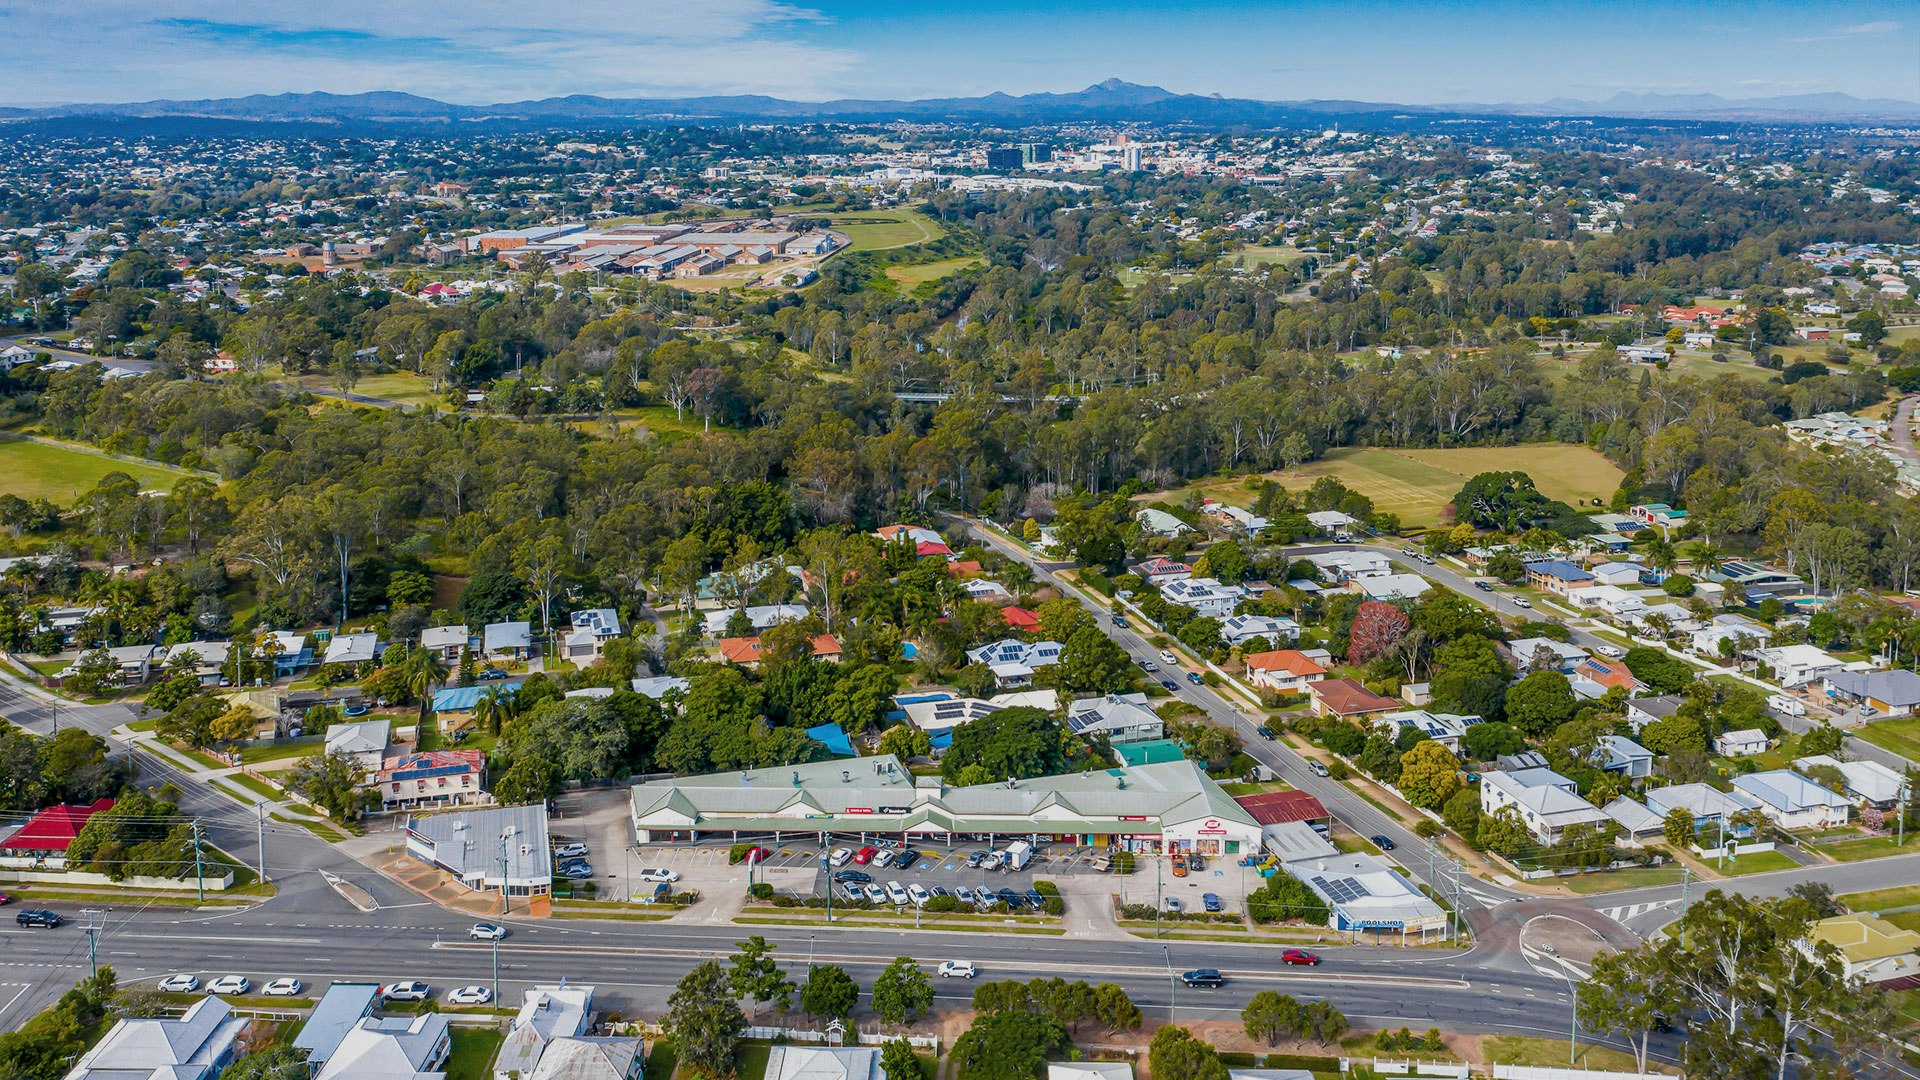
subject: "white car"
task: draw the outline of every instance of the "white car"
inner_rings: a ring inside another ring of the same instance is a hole
[[[569,842],[556,847],[553,852],[554,856],[561,859],[586,856],[590,852],[587,844],[579,842]]]
[[[486,923],[476,923],[470,928],[469,935],[470,940],[498,941],[508,935],[505,927],[496,924]]]
[[[880,849],[871,860],[870,865],[875,868],[885,868],[893,864],[896,857],[896,852],[889,849]]]
[[[868,883],[864,887],[866,898],[871,902],[878,904],[886,903],[888,898],[886,890],[878,884]]]
[[[943,978],[958,977],[972,980],[977,974],[977,969],[973,961],[944,961],[938,967],[938,975]]]
[[[1169,665],[1177,665],[1178,661],[1175,655],[1169,650],[1161,650],[1158,655],[1161,663]]]
[[[1529,609],[1533,606],[1527,598],[1521,596],[1514,596],[1510,598],[1516,606],[1527,609]]]
[[[408,981],[384,985],[380,990],[381,997],[387,1001],[425,1001],[430,993],[430,985],[419,981]]]
[[[886,895],[891,902],[897,905],[904,905],[910,902],[910,896],[905,888],[895,881],[889,881],[885,887]]]
[[[215,979],[207,985],[207,992],[213,994],[230,994],[235,995],[246,994],[250,989],[252,984],[246,977],[235,975],[230,975]]]
[[[297,979],[291,978],[282,978],[271,981],[262,988],[261,993],[267,996],[293,996],[299,994],[304,985]]]
[[[990,851],[981,862],[979,868],[983,870],[999,870],[1005,861],[1004,853],[997,851]]]
[[[837,847],[832,849],[829,859],[829,864],[836,868],[841,867],[851,860],[853,852],[849,849],[844,847]]]
[[[638,873],[642,881],[657,883],[671,883],[678,882],[681,878],[681,874],[675,870],[660,868],[645,868]]]
[[[917,882],[907,887],[907,892],[913,903],[917,906],[924,906],[932,897],[931,891]]]
[[[488,987],[477,985],[471,985],[458,988],[449,992],[446,997],[447,1003],[459,1005],[482,1005],[490,1003],[493,995]]]
[[[1617,646],[1603,644],[1595,647],[1594,651],[1603,656],[1613,659],[1618,659],[1623,658],[1625,654],[1625,650]]]
[[[193,974],[175,974],[162,979],[158,984],[158,989],[165,992],[189,993],[198,989],[201,981]]]

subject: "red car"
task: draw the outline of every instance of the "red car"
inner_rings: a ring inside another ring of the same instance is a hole
[[[854,854],[853,859],[855,863],[863,865],[868,864],[878,853],[879,849],[869,846],[860,849]]]
[[[1302,949],[1290,948],[1283,953],[1282,962],[1287,965],[1318,966],[1322,960],[1315,954]]]
[[[8,894],[0,893],[0,906],[4,906],[12,902],[12,897]]]
[[[743,861],[750,865],[756,864],[771,857],[773,853],[762,847],[754,847],[744,854]]]

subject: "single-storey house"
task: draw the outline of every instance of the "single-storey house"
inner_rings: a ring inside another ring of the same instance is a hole
[[[1646,778],[1652,774],[1654,753],[1632,740],[1618,735],[1608,734],[1600,737],[1595,753],[1595,766],[1603,771],[1635,779]]]
[[[1631,695],[1645,688],[1624,663],[1589,656],[1574,665],[1573,674],[1580,676],[1604,687],[1622,687]]]
[[[335,634],[328,642],[321,665],[343,664],[354,665],[373,662],[378,658],[379,648],[378,636],[373,633]]]
[[[1816,767],[1825,766],[1838,770],[1845,779],[1845,792],[1858,806],[1869,806],[1882,811],[1891,810],[1900,800],[1905,783],[1904,776],[1877,762],[1866,760],[1840,761],[1828,755],[1817,755],[1798,759],[1793,763],[1796,770],[1804,774]]]
[[[355,1080],[402,1077],[414,1080],[422,1075],[443,1076],[441,1069],[451,1052],[450,1025],[446,1016],[438,1013],[422,1013],[411,1016],[365,1018],[349,1030],[313,1080]]]
[[[92,816],[114,806],[116,800],[104,798],[86,806],[62,804],[44,808],[0,842],[0,865],[53,869],[64,869],[67,850]]]
[[[1336,510],[1313,511],[1306,515],[1307,521],[1319,532],[1329,535],[1346,535],[1358,520],[1347,514]]]
[[[1330,680],[1322,678],[1306,685],[1315,713],[1322,716],[1337,716],[1347,719],[1362,719],[1401,709],[1401,703],[1394,699],[1374,693],[1355,680],[1345,678]]]
[[[1664,836],[1664,820],[1643,804],[1626,796],[1618,796],[1601,810],[1620,827],[1617,837],[1624,845],[1635,846],[1649,842],[1659,842]]]
[[[1890,717],[1911,716],[1920,704],[1920,675],[1906,669],[1896,668],[1891,670],[1862,672],[1840,671],[1827,674],[1823,680],[1828,696],[1841,703],[1862,705],[1874,712]]]
[[[757,665],[764,647],[760,636],[736,638],[722,638],[717,645],[717,651],[721,660],[750,668]],[[842,646],[834,635],[823,634],[812,637],[813,656],[820,659],[838,661],[843,654]]]
[[[1515,806],[1530,833],[1538,843],[1549,845],[1559,841],[1567,828],[1577,824],[1600,825],[1612,819],[1578,795],[1576,783],[1549,768],[1539,767],[1510,773],[1498,770],[1482,774],[1480,787],[1482,812],[1490,814],[1505,806]]]
[[[1352,580],[1353,587],[1373,600],[1390,601],[1418,597],[1431,590],[1432,586],[1419,575],[1408,573],[1369,576]]]
[[[525,621],[490,623],[483,628],[483,654],[487,660],[517,660],[526,658],[532,650],[530,623]]]
[[[241,1037],[253,1023],[250,1018],[235,1015],[229,1003],[211,994],[192,1003],[180,1017],[125,1018],[117,1021],[101,1040],[79,1057],[64,1075],[65,1080],[213,1080],[235,1059]]]
[[[718,636],[726,632],[736,613],[743,614],[753,631],[757,633],[779,624],[798,621],[807,617],[810,610],[805,604],[749,605],[743,609],[723,608],[705,612],[703,616],[705,632],[710,636]]]
[[[421,631],[420,644],[422,648],[438,653],[443,660],[450,664],[457,663],[463,651],[469,647],[471,640],[470,632],[464,624],[448,626],[429,627]]]
[[[1374,723],[1396,738],[1401,728],[1412,728],[1420,731],[1433,741],[1454,752],[1459,752],[1461,739],[1468,727],[1481,722],[1481,716],[1433,712],[1422,708],[1389,713],[1374,717]]]
[[[1663,819],[1676,808],[1683,808],[1694,818],[1696,834],[1718,827],[1724,821],[1729,824],[1728,834],[1738,837],[1752,835],[1751,826],[1732,826],[1731,817],[1744,811],[1758,808],[1758,802],[1739,791],[1723,792],[1704,783],[1691,783],[1647,790],[1644,795],[1648,807]]]
[[[1605,562],[1593,567],[1588,572],[1595,584],[1619,587],[1635,586],[1640,583],[1643,568],[1638,564],[1630,562]]]
[[[1069,730],[1080,736],[1104,736],[1110,744],[1141,742],[1162,738],[1164,734],[1164,721],[1153,709],[1150,701],[1144,693],[1110,694],[1101,697],[1073,701],[1068,704],[1066,720]]]
[[[1014,605],[1000,607],[999,612],[1009,629],[1019,632],[1033,632],[1039,629],[1040,621],[1036,612]]]
[[[1192,526],[1171,514],[1152,508],[1142,508],[1135,514],[1135,519],[1145,534],[1162,537],[1172,537],[1189,534],[1195,531]]]
[[[1754,649],[1754,657],[1769,668],[1782,686],[1791,689],[1819,681],[1844,670],[1844,662],[1811,645],[1795,644],[1782,646]]]
[[[379,772],[385,760],[391,733],[391,720],[382,718],[334,724],[326,729],[324,753],[345,755],[370,776]]]
[[[1249,680],[1255,687],[1269,690],[1275,693],[1305,693],[1308,684],[1325,677],[1327,669],[1301,651],[1293,649],[1282,649],[1249,655],[1243,659]]]
[[[1589,654],[1578,646],[1544,637],[1533,637],[1514,640],[1506,645],[1506,649],[1512,654],[1515,664],[1524,670],[1535,671],[1547,670],[1568,673],[1581,661],[1587,658]]]
[[[1757,802],[1770,819],[1784,829],[1822,828],[1846,823],[1851,813],[1851,803],[1846,797],[1790,770],[1781,769],[1738,776],[1733,779],[1733,787]]]
[[[1625,707],[1626,719],[1637,733],[1647,724],[1673,715],[1687,701],[1685,697],[1678,695],[1657,695],[1629,699]]]
[[[1351,550],[1343,551],[1314,553],[1306,556],[1306,561],[1316,567],[1323,579],[1335,583],[1344,583],[1355,579],[1373,576],[1382,576],[1394,573],[1393,565],[1387,556],[1373,551]]]
[[[1732,731],[1727,731],[1716,737],[1714,745],[1715,752],[1725,757],[1739,757],[1755,755],[1764,752],[1768,747],[1769,741],[1764,731],[1757,729],[1739,729]]]

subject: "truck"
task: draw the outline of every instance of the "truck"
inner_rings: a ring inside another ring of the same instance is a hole
[[[1028,865],[1034,855],[1034,848],[1031,842],[1023,840],[1019,840],[1008,844],[1003,853],[1003,868],[1010,870],[1022,870]]]

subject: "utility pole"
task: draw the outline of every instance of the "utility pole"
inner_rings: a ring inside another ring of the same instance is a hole
[[[1683,865],[1683,888],[1681,900],[1681,905],[1684,912],[1687,902],[1691,873],[1690,867]]]
[[[826,876],[825,888],[827,896],[827,921],[830,926],[833,922],[833,915],[832,906],[834,881],[830,872],[830,848],[823,844],[820,853],[820,861],[822,873]]]
[[[498,951],[499,937],[494,935],[491,940],[492,974],[490,993],[494,1002],[498,1002],[498,975],[499,971],[498,958]]]
[[[1160,855],[1156,854],[1154,858],[1154,864],[1156,868],[1156,883],[1155,922],[1156,938],[1162,936],[1161,923],[1161,909],[1163,905],[1161,870],[1162,865]]]
[[[106,913],[98,909],[86,908],[80,912],[87,917],[87,924],[83,929],[87,938],[88,956],[91,976],[97,976],[98,971],[97,958],[97,933],[105,928],[103,923],[96,923],[96,917]]]
[[[1170,956],[1170,946],[1163,944],[1163,955],[1165,959],[1169,980],[1169,1024],[1176,1023],[1177,1007],[1176,1003],[1177,995],[1177,981],[1174,976]]]
[[[500,856],[502,869],[501,882],[502,906],[502,915],[507,914],[510,910],[510,897],[508,883],[508,863],[507,846],[509,838],[509,834],[503,831],[499,839],[500,845]]]
[[[194,853],[196,881],[199,902],[203,904],[205,899],[204,892],[203,862],[202,858],[200,824],[197,819],[192,824],[192,840]]]
[[[265,803],[256,804],[258,836],[257,844],[258,856],[258,874],[260,882],[264,885],[269,880],[265,864],[264,853],[264,831]]]

